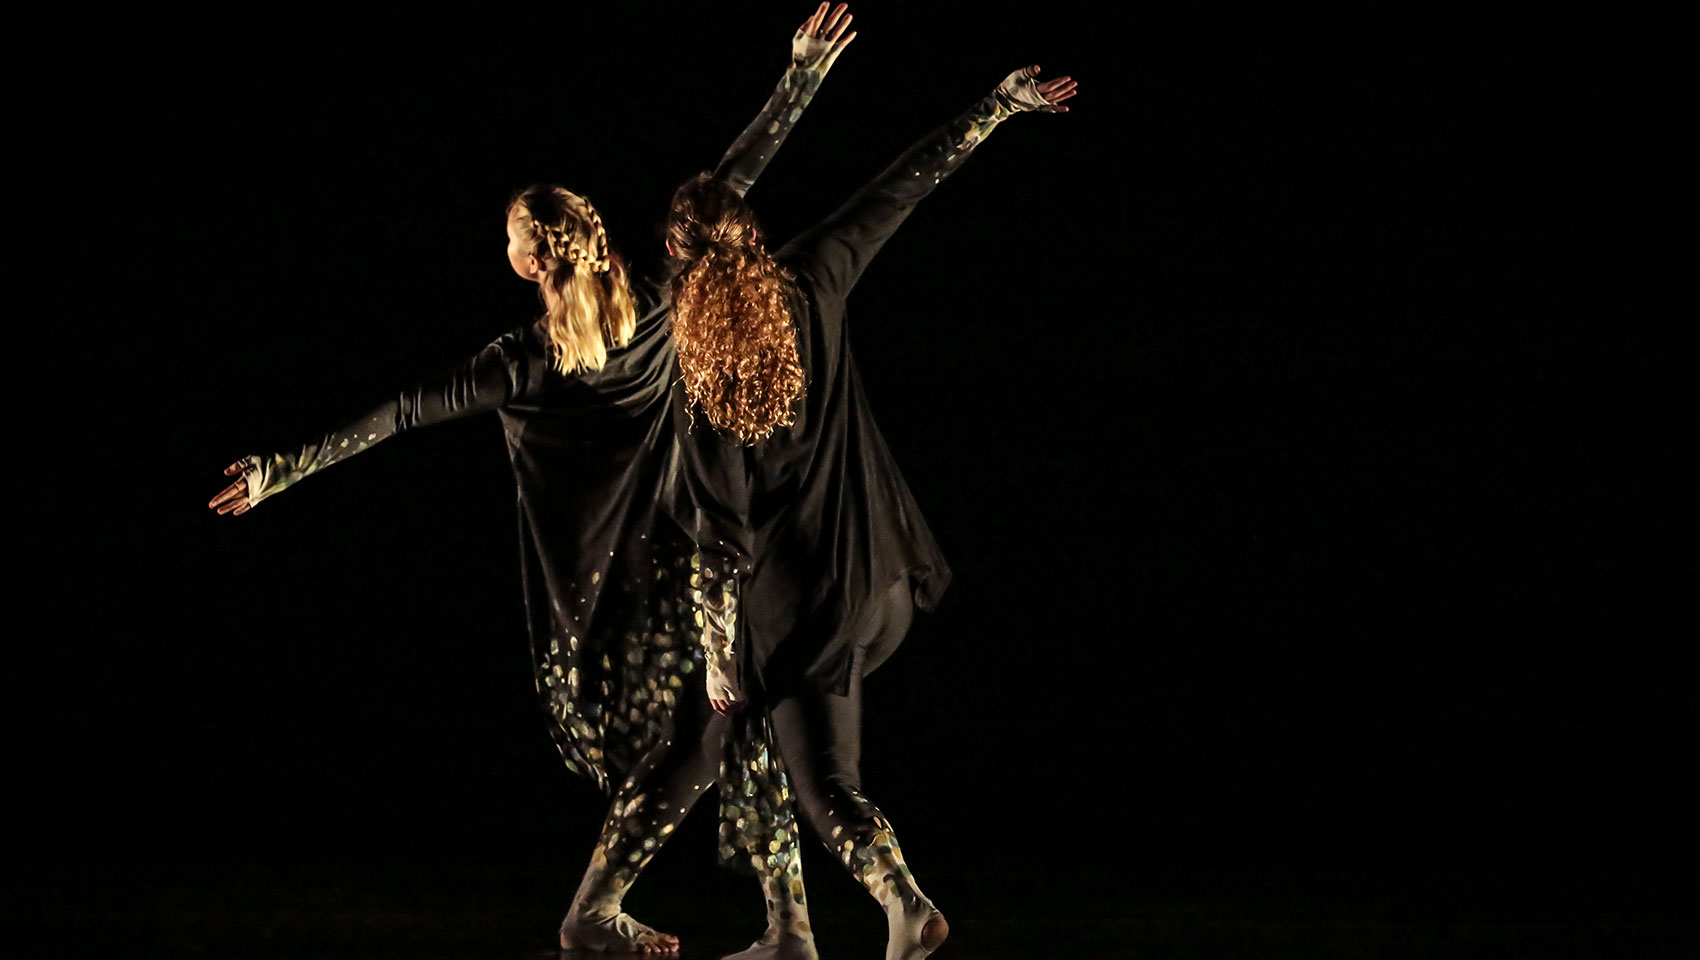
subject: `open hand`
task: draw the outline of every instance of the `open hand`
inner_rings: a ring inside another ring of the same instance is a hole
[[[1077,83],[1066,75],[1042,83],[1035,80],[1041,69],[1037,64],[1013,71],[999,86],[998,94],[1016,110],[1060,113],[1069,111],[1068,106],[1061,106],[1061,101],[1071,98],[1077,93]]]
[[[823,74],[829,70],[839,55],[856,37],[856,33],[844,34],[854,16],[846,13],[848,4],[841,2],[829,12],[829,4],[823,1],[818,8],[799,28],[792,40],[792,56],[794,65],[818,71]]]
[[[230,484],[210,501],[208,506],[220,515],[230,514],[239,516],[249,511],[252,507],[245,468],[246,458],[232,464],[224,469],[225,476],[237,476],[236,480]]]

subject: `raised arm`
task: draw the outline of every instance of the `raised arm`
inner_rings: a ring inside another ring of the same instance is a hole
[[[225,475],[237,478],[208,503],[219,514],[241,515],[267,498],[322,469],[365,450],[399,432],[499,408],[524,390],[525,367],[515,334],[505,335],[442,376],[418,383],[334,429],[293,449],[270,454],[244,457],[223,470]]]
[[[1041,68],[1035,65],[1013,71],[1002,83],[954,120],[938,128],[905,151],[894,163],[820,224],[797,237],[775,255],[781,260],[796,259],[812,275],[817,295],[846,297],[870,262],[922,198],[959,167],[1000,122],[1022,112],[1068,112],[1060,103],[1076,94],[1076,83],[1066,76],[1042,83],[1035,79]]]
[[[840,3],[828,13],[828,3],[823,3],[800,27],[792,39],[792,62],[763,109],[731,145],[714,172],[714,176],[725,181],[742,197],[758,178],[795,125],[840,53],[857,36],[854,32],[844,35],[853,17],[846,13],[848,3]]]

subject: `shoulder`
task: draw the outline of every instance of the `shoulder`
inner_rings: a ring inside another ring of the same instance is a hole
[[[640,318],[664,308],[668,298],[667,286],[660,278],[648,275],[640,276],[628,276],[635,311]]]
[[[508,383],[506,392],[511,402],[534,392],[546,379],[550,366],[547,345],[547,337],[540,319],[512,329],[496,338],[482,352],[481,365],[493,375],[498,365]]]
[[[812,256],[788,246],[774,254],[775,261],[788,274],[787,287],[787,297],[805,302],[812,301],[820,284],[820,269],[818,261]]]
[[[830,258],[824,259],[816,251],[789,247],[775,255],[775,259],[793,275],[793,285],[797,290],[797,296],[818,311],[834,302],[842,302],[843,296],[839,292],[841,271]]]
[[[512,362],[522,362],[531,357],[544,355],[546,338],[542,325],[542,317],[529,323],[514,328],[496,338],[487,349],[492,349],[498,351]]]
[[[814,298],[815,279],[806,273],[792,269],[790,278],[785,282],[785,295],[788,307],[795,313],[809,311]]]
[[[814,322],[820,312],[818,301],[819,279],[813,272],[801,268],[801,262],[781,262],[790,275],[784,285],[784,295],[787,307],[792,315],[794,324],[801,330],[806,330]]]

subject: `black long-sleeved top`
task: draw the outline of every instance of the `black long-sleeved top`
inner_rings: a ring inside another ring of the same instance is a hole
[[[669,513],[723,566],[739,575],[741,599],[740,670],[755,673],[745,680],[774,696],[801,685],[845,693],[851,664],[849,628],[864,605],[904,577],[910,580],[916,606],[932,610],[950,581],[950,570],[875,422],[847,338],[845,300],[875,255],[921,200],[962,163],[998,122],[1018,111],[995,92],[918,142],[827,219],[776,251],[775,259],[796,274],[787,302],[796,331],[805,387],[792,424],[752,447],[692,416],[682,384],[673,386],[674,428],[680,440],[679,472],[668,488]]]
[[[675,449],[667,400],[669,381],[676,373],[668,304],[658,284],[638,281],[632,288],[638,319],[629,345],[610,350],[603,369],[564,375],[554,367],[542,319],[506,333],[455,368],[418,384],[297,448],[244,460],[251,500],[257,504],[304,478],[407,430],[481,413],[499,413],[517,486],[522,583],[538,687],[555,722],[550,727],[566,762],[608,790],[664,730],[683,674],[694,669],[695,575],[689,566],[692,547],[657,510],[659,485]],[[714,172],[743,190],[758,179],[818,89],[825,66],[796,59],[764,107],[729,149]]]

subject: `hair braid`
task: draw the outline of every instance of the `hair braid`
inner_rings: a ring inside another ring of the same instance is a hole
[[[635,332],[636,316],[628,281],[613,255],[601,217],[588,199],[559,187],[535,186],[519,194],[510,204],[510,219],[530,254],[546,261],[538,292],[546,305],[545,326],[556,368],[564,374],[603,368],[610,348],[626,346]]]
[[[592,271],[599,273],[607,273],[611,270],[610,256],[606,231],[598,211],[586,198],[585,202],[588,212],[593,235],[592,244],[593,253],[590,263]]]

